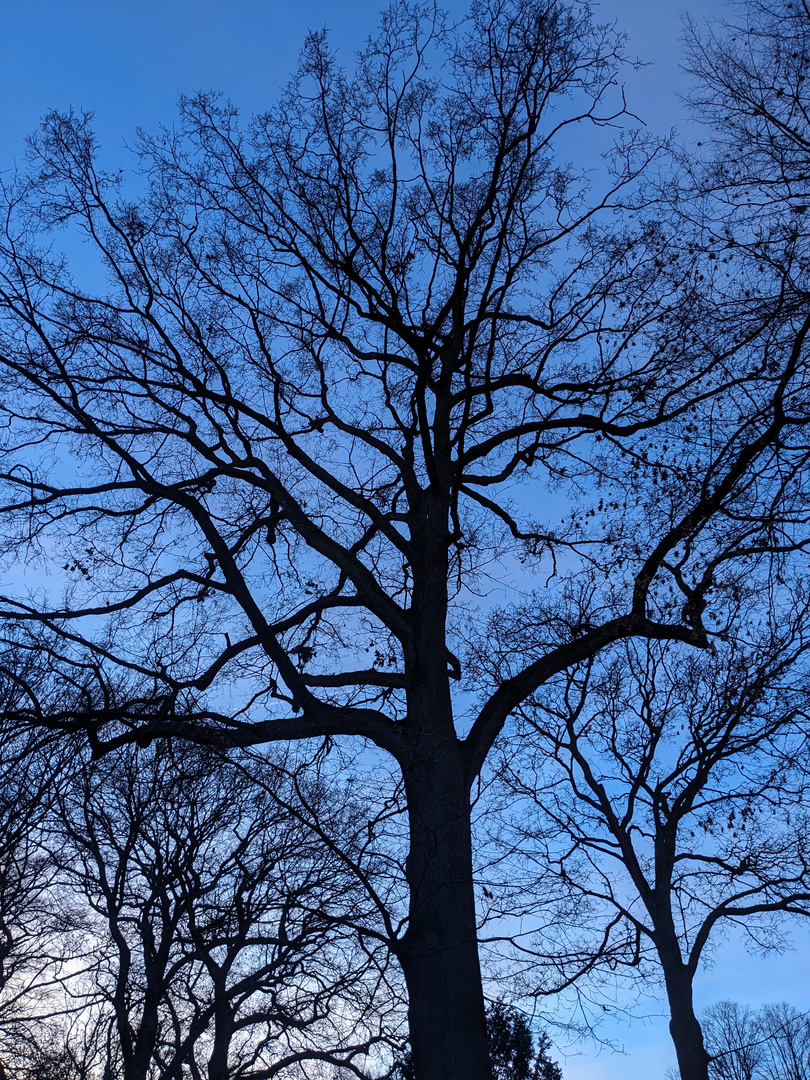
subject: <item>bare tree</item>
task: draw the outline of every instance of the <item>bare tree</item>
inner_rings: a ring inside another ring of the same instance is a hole
[[[110,1028],[104,1065],[125,1080],[180,1076],[186,1070],[212,1080],[235,1077],[265,1080],[310,1059],[346,1068],[382,1041],[392,994],[385,996],[385,965],[374,964],[374,949],[360,948],[352,921],[360,917],[357,882],[273,792],[282,792],[284,771],[266,762],[248,772],[207,752],[180,744],[145,750],[128,747],[84,767],[61,799],[52,842],[58,845],[63,871],[96,914],[96,960],[72,993],[85,1007],[86,1022]]]
[[[759,1065],[762,1054],[762,1045],[756,1029],[756,1018],[754,1010],[730,1001],[720,1001],[709,1007],[701,1018],[701,1023],[705,1033],[707,1048],[711,1055],[710,1075],[718,1080],[754,1080],[759,1074]]]
[[[711,1005],[702,1018],[708,1047],[711,1052],[710,1074],[713,1080],[805,1080],[810,1074],[810,1017],[786,1002],[762,1006],[758,1011],[728,1000]]]
[[[716,935],[731,925],[740,927],[755,947],[765,949],[783,946],[780,927],[786,915],[810,915],[810,789],[808,782],[807,611],[799,601],[791,611],[774,609],[772,627],[755,629],[741,617],[736,636],[708,653],[687,655],[675,645],[629,643],[566,673],[525,715],[520,756],[502,763],[511,788],[535,806],[533,818],[522,802],[514,816],[515,844],[527,857],[534,837],[538,877],[532,889],[541,910],[557,892],[578,911],[572,925],[556,914],[568,933],[548,955],[551,989],[586,971],[621,965],[663,976],[671,1017],[670,1028],[683,1080],[708,1076],[710,1057],[693,1004],[693,983]]]
[[[35,685],[42,701],[48,697],[43,673],[23,656],[4,656],[0,662],[0,908],[0,1073],[21,1047],[30,1044],[62,996],[59,988],[71,969],[82,963],[81,920],[65,892],[47,841],[46,823],[70,749],[55,743],[53,736],[14,719],[30,703]]]
[[[341,71],[323,33],[308,37],[298,73],[277,106],[241,130],[235,110],[210,94],[183,100],[179,127],[141,141],[142,195],[128,198],[122,175],[98,166],[89,117],[52,114],[31,142],[29,169],[7,187],[0,282],[5,550],[60,570],[64,595],[8,595],[2,613],[60,638],[60,656],[95,673],[84,708],[50,712],[47,724],[86,729],[96,752],[173,735],[222,746],[313,739],[354,740],[357,754],[390,755],[399,771],[408,814],[407,898],[376,907],[407,981],[415,1072],[419,1080],[489,1077],[473,886],[470,790],[509,715],[549,680],[620,639],[639,637],[707,646],[712,622],[740,578],[775,574],[774,535],[782,561],[801,557],[807,530],[792,510],[803,493],[806,316],[749,313],[741,335],[728,336],[705,273],[708,257],[632,192],[636,178],[659,149],[647,139],[619,135],[594,195],[583,170],[564,165],[573,132],[614,137],[626,114],[617,88],[623,41],[577,4],[490,0],[453,28],[431,6],[392,5],[350,74]],[[521,665],[490,681],[459,655],[486,620],[474,616],[475,598],[502,575],[525,587]],[[100,259],[110,285],[81,287],[55,246],[62,227],[76,228]]]
[[[758,1015],[758,1034],[763,1043],[763,1075],[769,1080],[807,1080],[810,1075],[810,1016],[785,1002],[763,1006]]]

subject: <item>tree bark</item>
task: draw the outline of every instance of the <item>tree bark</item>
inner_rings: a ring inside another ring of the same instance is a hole
[[[417,1080],[491,1080],[486,1038],[486,1023],[478,952],[473,881],[469,792],[466,772],[455,737],[429,749],[423,746],[415,756],[415,765],[405,771],[412,845],[405,870],[410,889],[409,926],[398,951],[409,993],[409,1020],[414,1072]]]
[[[708,1080],[708,1069],[710,1057],[705,1047],[702,1029],[694,1010],[692,987],[692,976],[678,955],[677,960],[669,958],[664,966],[665,982],[671,1017],[669,1027],[677,1057],[681,1080]]]
[[[227,1000],[223,1000],[225,987],[217,985],[215,992],[220,999],[217,1003],[215,1014],[215,1025],[214,1043],[208,1062],[207,1068],[208,1080],[227,1080],[229,1073],[229,1053],[233,1030],[233,1015]]]

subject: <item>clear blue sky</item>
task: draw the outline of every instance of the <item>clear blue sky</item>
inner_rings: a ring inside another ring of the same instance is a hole
[[[34,129],[45,110],[70,106],[93,110],[104,148],[112,151],[140,125],[149,128],[172,119],[178,92],[212,88],[221,89],[247,113],[267,106],[294,65],[304,31],[328,25],[346,60],[374,24],[382,0],[350,0],[342,4],[323,0],[49,0],[0,0],[0,168],[7,168],[14,157],[20,157],[23,136]],[[666,129],[683,113],[676,98],[679,20],[677,7],[649,0],[606,0],[595,6],[600,20],[617,21],[631,36],[631,48],[654,65],[628,82],[628,97],[648,124]],[[701,15],[721,10],[720,0],[697,0],[689,9]],[[462,0],[448,0],[451,10],[463,11]]]
[[[139,124],[148,129],[173,121],[178,93],[211,88],[222,89],[246,114],[267,107],[293,67],[305,31],[327,25],[347,62],[375,21],[382,0],[348,0],[341,5],[328,0],[35,0],[0,0],[0,171],[10,168],[24,153],[23,140],[47,109],[73,107],[93,110],[106,159],[119,161],[119,152]],[[679,7],[664,0],[605,0],[596,7],[600,21],[615,21],[630,34],[632,52],[652,64],[626,82],[629,105],[655,130],[665,131],[675,124],[689,134],[677,93],[688,88],[679,72]],[[726,995],[753,1005],[785,998],[804,1008],[810,1006],[806,969],[810,956],[810,934],[805,934],[798,952],[765,961],[749,958],[738,945],[730,944],[719,953],[715,967],[704,974],[697,989],[700,1007]],[[629,1052],[626,1058],[582,1047],[582,1056],[564,1060],[566,1080],[661,1080],[673,1061],[663,1017],[610,1030]],[[696,0],[683,6],[698,17],[720,16],[729,9],[719,0]],[[452,11],[462,11],[460,0],[448,0]]]

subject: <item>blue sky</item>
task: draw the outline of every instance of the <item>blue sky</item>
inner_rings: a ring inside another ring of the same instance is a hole
[[[79,0],[0,0],[0,170],[7,170],[24,155],[23,140],[47,109],[72,107],[93,110],[106,158],[125,165],[123,148],[139,124],[149,130],[173,120],[178,93],[211,88],[221,89],[247,114],[270,105],[294,65],[305,30],[327,26],[346,61],[374,24],[381,0],[349,0],[340,6],[327,0]],[[628,103],[653,130],[665,131],[675,124],[688,138],[689,128],[677,94],[689,88],[679,72],[679,8],[661,0],[606,0],[597,6],[599,21],[614,21],[630,35],[630,51],[652,64],[627,80]],[[697,995],[700,1007],[725,996],[755,1005],[784,998],[804,1008],[810,1006],[806,968],[810,955],[810,934],[805,933],[796,952],[764,960],[751,958],[733,941],[718,951],[716,965],[701,977]],[[582,1047],[582,1054],[565,1060],[565,1080],[607,1080],[621,1074],[622,1080],[662,1080],[672,1060],[665,1020],[652,1002],[650,1020],[607,1029],[628,1051],[626,1058]],[[722,16],[730,8],[718,0],[696,0],[684,7],[698,17]],[[459,0],[450,0],[451,10],[462,11]]]
[[[5,168],[21,153],[22,140],[47,109],[71,106],[93,110],[104,147],[112,151],[140,125],[149,128],[171,120],[179,91],[220,88],[247,113],[267,106],[293,66],[305,30],[327,25],[346,59],[374,24],[381,0],[352,0],[340,6],[329,0],[301,0],[297,3],[272,0],[34,0],[0,0],[0,167]],[[601,22],[614,20],[631,35],[631,50],[654,64],[639,75],[628,78],[628,97],[651,127],[665,129],[678,122],[683,110],[676,99],[679,22],[678,7],[646,0],[607,0],[595,6]],[[697,0],[689,9],[699,15],[721,11],[720,0]],[[459,0],[449,0],[450,10],[464,10]]]

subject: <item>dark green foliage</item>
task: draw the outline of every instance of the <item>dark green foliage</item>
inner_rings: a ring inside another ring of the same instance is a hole
[[[495,1002],[487,1008],[487,1034],[490,1059],[494,1080],[562,1080],[561,1067],[547,1056],[552,1044],[549,1036],[542,1030],[538,1035],[536,1041],[528,1021],[522,1013],[500,1002]]]
[[[493,1080],[562,1080],[562,1071],[559,1065],[550,1058],[551,1038],[542,1030],[535,1036],[529,1023],[522,1013],[502,1002],[494,1002],[487,1007],[487,1041]],[[391,1075],[396,1080],[416,1080],[409,1048],[396,1063]]]

